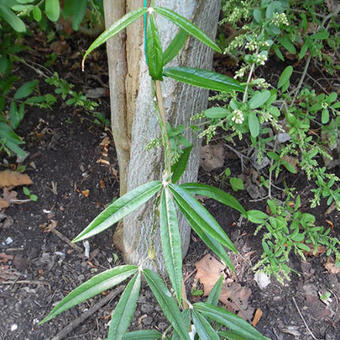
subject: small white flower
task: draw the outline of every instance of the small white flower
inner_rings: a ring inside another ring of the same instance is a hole
[[[154,8],[150,7],[149,7],[147,11],[149,15],[153,14],[154,12]]]
[[[233,122],[235,122],[237,124],[242,124],[244,120],[244,116],[242,111],[238,109],[237,109],[233,111],[233,117],[231,118]]]

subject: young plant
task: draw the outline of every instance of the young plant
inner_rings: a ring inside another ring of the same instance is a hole
[[[186,42],[181,37],[183,33],[191,35],[216,51],[221,52],[218,46],[203,32],[185,18],[168,9],[159,7],[139,8],[127,14],[96,39],[85,54],[83,62],[89,53],[142,16],[148,14],[146,42],[147,48],[147,60],[152,84],[153,96],[156,100],[155,107],[161,131],[161,142],[164,152],[164,169],[162,178],[142,185],[122,196],[110,205],[89,224],[72,242],[78,242],[100,233],[110,227],[153,197],[157,197],[155,209],[155,213],[159,218],[159,224],[163,257],[172,288],[175,293],[171,294],[165,283],[155,271],[143,268],[144,258],[139,266],[127,265],[116,267],[97,275],[74,290],[61,301],[41,323],[45,322],[66,310],[98,294],[119,284],[129,278],[130,280],[121,296],[110,323],[108,339],[133,339],[143,337],[147,339],[170,339],[169,331],[163,334],[153,331],[139,331],[126,333],[135,310],[143,276],[173,329],[171,339],[192,339],[196,332],[201,339],[217,339],[221,337],[245,339],[267,339],[254,328],[239,317],[216,306],[221,288],[221,279],[205,303],[201,302],[191,305],[187,299],[183,290],[181,243],[177,217],[177,210],[182,213],[192,228],[208,247],[224,262],[232,268],[232,263],[224,247],[236,252],[235,246],[211,214],[195,199],[194,195],[203,195],[217,200],[236,209],[246,218],[247,213],[242,206],[234,197],[212,186],[195,183],[176,184],[185,169],[191,148],[189,145],[178,157],[172,157],[173,151],[171,140],[186,144],[181,140],[177,140],[178,134],[172,134],[165,117],[160,83],[165,76],[199,87],[227,92],[244,91],[244,86],[229,77],[213,72],[185,67],[164,67],[176,55]],[[155,18],[157,14],[171,21],[182,30],[163,53]],[[229,331],[222,333],[213,328],[211,321],[223,326]],[[153,257],[153,239],[148,256]]]

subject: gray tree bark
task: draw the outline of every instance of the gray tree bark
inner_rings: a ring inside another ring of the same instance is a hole
[[[161,178],[163,167],[163,155],[161,149],[153,149],[146,152],[146,146],[152,139],[160,136],[160,131],[154,109],[151,91],[151,82],[145,60],[144,47],[144,24],[142,19],[129,27],[125,33],[107,43],[110,85],[112,127],[119,164],[121,187],[121,194],[149,181]],[[162,88],[167,118],[172,126],[183,125],[187,127],[185,137],[192,142],[194,147],[182,180],[186,182],[196,181],[198,171],[200,142],[189,127],[191,116],[202,111],[207,107],[208,95],[207,91],[176,82],[170,79],[165,79],[162,84]],[[144,266],[155,268],[155,263],[147,258],[153,227],[158,222],[154,218],[154,201],[151,200],[137,211],[124,219],[123,224],[119,225],[115,234],[114,243],[122,251],[126,262],[137,264],[143,259]],[[157,0],[157,6],[169,8],[191,20],[195,23],[212,38],[215,38],[220,7],[220,0]],[[211,69],[213,52],[195,39],[190,37],[181,53],[171,64],[207,69]],[[143,6],[143,1],[123,0],[116,1],[104,0],[106,25],[108,27],[125,13]],[[177,27],[163,18],[158,16],[157,20],[164,51],[178,31]],[[182,216],[178,216],[181,232],[183,257],[187,253],[190,237],[190,228],[185,222]],[[156,229],[153,243],[156,255],[157,269],[162,273],[166,272],[162,258],[159,235]]]

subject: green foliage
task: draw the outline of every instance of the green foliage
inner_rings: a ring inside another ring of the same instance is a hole
[[[288,266],[290,253],[293,253],[305,260],[306,252],[314,255],[318,252],[319,248],[323,246],[327,249],[326,254],[328,256],[334,254],[338,261],[340,261],[340,254],[339,250],[340,242],[337,238],[330,236],[330,229],[315,225],[315,218],[312,214],[300,212],[300,197],[298,196],[296,202],[287,201],[283,206],[278,200],[268,200],[267,203],[269,207],[271,215],[269,216],[259,211],[248,212],[251,221],[259,225],[255,233],[256,234],[263,228],[267,229],[262,240],[263,252],[261,259],[254,267],[254,270],[261,270],[265,272],[269,275],[274,275],[282,284],[284,278],[289,279],[289,274],[294,270]]]
[[[24,185],[23,190],[24,194],[31,200],[35,202],[38,200],[38,196],[34,194],[32,194],[30,190],[26,187]]]
[[[201,194],[219,201],[238,210],[246,217],[247,213],[239,202],[230,195],[210,186],[193,183],[179,185],[172,183],[179,180],[185,169],[192,146],[182,135],[184,127],[171,127],[166,121],[162,105],[160,81],[163,76],[171,76],[175,79],[197,86],[213,89],[217,87],[227,92],[244,91],[244,87],[235,80],[219,74],[207,71],[187,68],[170,68],[163,70],[164,60],[169,61],[176,55],[186,39],[186,35],[179,33],[168,47],[165,59],[161,46],[155,19],[155,13],[163,16],[173,22],[183,30],[215,50],[219,51],[217,45],[188,20],[167,9],[155,7],[147,9],[138,9],[126,15],[95,40],[85,54],[84,60],[91,51],[119,32],[148,11],[147,37],[149,74],[152,79],[152,86],[157,102],[155,106],[162,134],[161,141],[165,157],[165,167],[161,181],[155,181],[144,184],[127,193],[112,203],[89,224],[72,242],[77,242],[98,234],[117,222],[154,197],[155,220],[159,221],[162,252],[166,269],[174,292],[174,297],[160,276],[152,270],[134,266],[121,266],[99,274],[77,288],[62,300],[42,322],[46,322],[60,313],[106,289],[113,287],[127,278],[134,275],[126,287],[113,314],[110,324],[108,339],[130,339],[134,338],[149,339],[170,339],[166,335],[172,328],[172,339],[191,339],[195,334],[191,326],[191,320],[196,328],[197,333],[201,339],[220,339],[219,334],[214,330],[222,325],[237,335],[246,339],[259,340],[267,339],[248,323],[237,316],[216,306],[222,285],[222,277],[216,284],[208,299],[208,304],[202,303],[191,306],[183,294],[181,242],[177,216],[177,210],[182,213],[192,228],[211,250],[234,270],[224,246],[237,253],[235,246],[215,219],[195,198],[193,194]],[[153,331],[142,331],[126,333],[130,321],[134,313],[140,288],[141,273],[145,279],[171,326],[163,335]],[[65,98],[69,91],[65,83],[61,82],[60,93]],[[149,251],[149,259],[153,259],[153,235]],[[191,308],[187,308],[188,303]]]

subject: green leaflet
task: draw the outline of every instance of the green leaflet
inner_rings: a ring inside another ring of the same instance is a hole
[[[246,211],[238,200],[230,194],[225,192],[222,190],[209,185],[196,183],[185,183],[180,185],[184,189],[192,194],[202,195],[213,199],[223,204],[231,207],[235,209],[241,213],[244,217],[248,216]]]
[[[179,52],[184,45],[188,37],[188,33],[182,29],[181,28],[175,37],[171,42],[165,51],[163,55],[163,65],[167,64],[176,57]]]
[[[283,71],[279,79],[279,81],[277,87],[280,88],[284,86],[285,84],[289,82],[291,76],[293,71],[293,67],[291,66],[287,66]]]
[[[210,292],[206,302],[209,304],[211,304],[217,306],[221,292],[223,280],[223,275],[221,275],[219,279],[215,284],[211,291]]]
[[[59,18],[60,14],[60,5],[59,0],[45,0],[45,9],[46,15],[50,21],[56,22]]]
[[[187,84],[203,88],[223,92],[244,91],[245,87],[238,82],[234,79],[219,73],[214,72],[210,71],[193,68],[185,67],[169,67],[164,69],[163,73],[165,77],[166,76]]]
[[[172,174],[172,182],[175,183],[180,179],[186,168],[187,163],[189,159],[192,148],[192,145],[183,149],[181,154],[177,161],[173,164],[171,168]]]
[[[46,317],[39,323],[41,324],[46,322],[50,320],[59,314],[82,302],[87,300],[96,295],[117,285],[135,273],[138,269],[138,267],[133,265],[126,265],[122,266],[119,266],[109,270],[103,272],[93,277],[89,280],[78,287],[71,292],[54,307],[47,317]]]
[[[110,323],[108,338],[108,340],[120,340],[125,338],[124,335],[128,328],[135,311],[141,285],[141,275],[139,271],[130,281],[127,285],[124,291],[121,296],[119,301],[113,313]]]
[[[6,5],[0,4],[0,17],[2,17],[15,31],[20,32],[25,32],[26,30],[26,28],[24,22],[9,8]]]
[[[181,239],[178,224],[178,222],[175,205],[168,188],[166,186],[162,191],[160,203],[160,232],[162,248],[162,251],[167,272],[179,304],[181,304],[182,278],[182,260]]]
[[[264,90],[260,92],[255,92],[254,96],[250,99],[249,103],[249,107],[252,109],[256,109],[256,108],[260,107],[266,103],[271,96],[271,94],[269,90]]]
[[[194,24],[190,21],[184,17],[169,9],[160,7],[153,7],[154,11],[159,14],[165,17],[171,21],[176,25],[209,47],[218,52],[222,54],[222,52],[218,45],[213,41],[202,31]]]
[[[175,184],[170,184],[169,188],[173,195],[177,203],[185,217],[190,216],[190,220],[194,220],[204,232],[209,235],[217,241],[223,245],[236,253],[237,251],[235,247],[232,242],[220,226],[212,215],[199,203],[191,194],[181,187]]]
[[[194,324],[197,332],[201,340],[218,340],[220,339],[218,335],[210,324],[205,318],[204,316],[194,310],[193,309],[192,315]]]
[[[206,303],[199,302],[194,304],[194,310],[203,314],[213,320],[214,320],[230,329],[243,337],[248,340],[270,340],[266,337],[265,337],[247,322],[236,315],[232,313],[227,311],[223,308],[210,305]]]
[[[110,205],[93,220],[72,242],[77,242],[88,238],[93,236],[103,231],[108,228],[133,211],[146,202],[158,192],[162,186],[162,183],[159,181],[153,181],[142,185],[127,193],[115,201]]]
[[[158,29],[156,23],[154,14],[149,14],[147,26],[147,37],[146,41],[147,45],[147,58],[150,77],[154,80],[163,80],[163,53],[159,34]]]
[[[203,112],[206,117],[212,119],[220,119],[226,117],[229,111],[225,108],[221,107],[213,107],[208,109]]]
[[[82,65],[84,65],[84,62],[87,56],[95,49],[104,43],[109,39],[114,36],[132,23],[147,12],[147,8],[140,8],[138,9],[130,12],[125,15],[106,30],[92,43],[86,52],[83,58]]]
[[[190,340],[187,327],[186,328],[185,322],[177,305],[169,290],[167,288],[158,274],[148,269],[144,269],[143,272],[146,280],[155,297],[163,312],[165,316],[179,335],[182,340]]]
[[[255,111],[250,111],[248,115],[248,124],[251,134],[251,136],[255,138],[259,135],[260,127],[259,119],[258,118]]]
[[[20,87],[19,88],[14,95],[14,98],[17,99],[22,99],[28,97],[34,90],[37,86],[38,84],[38,80],[33,80],[25,83]]]

